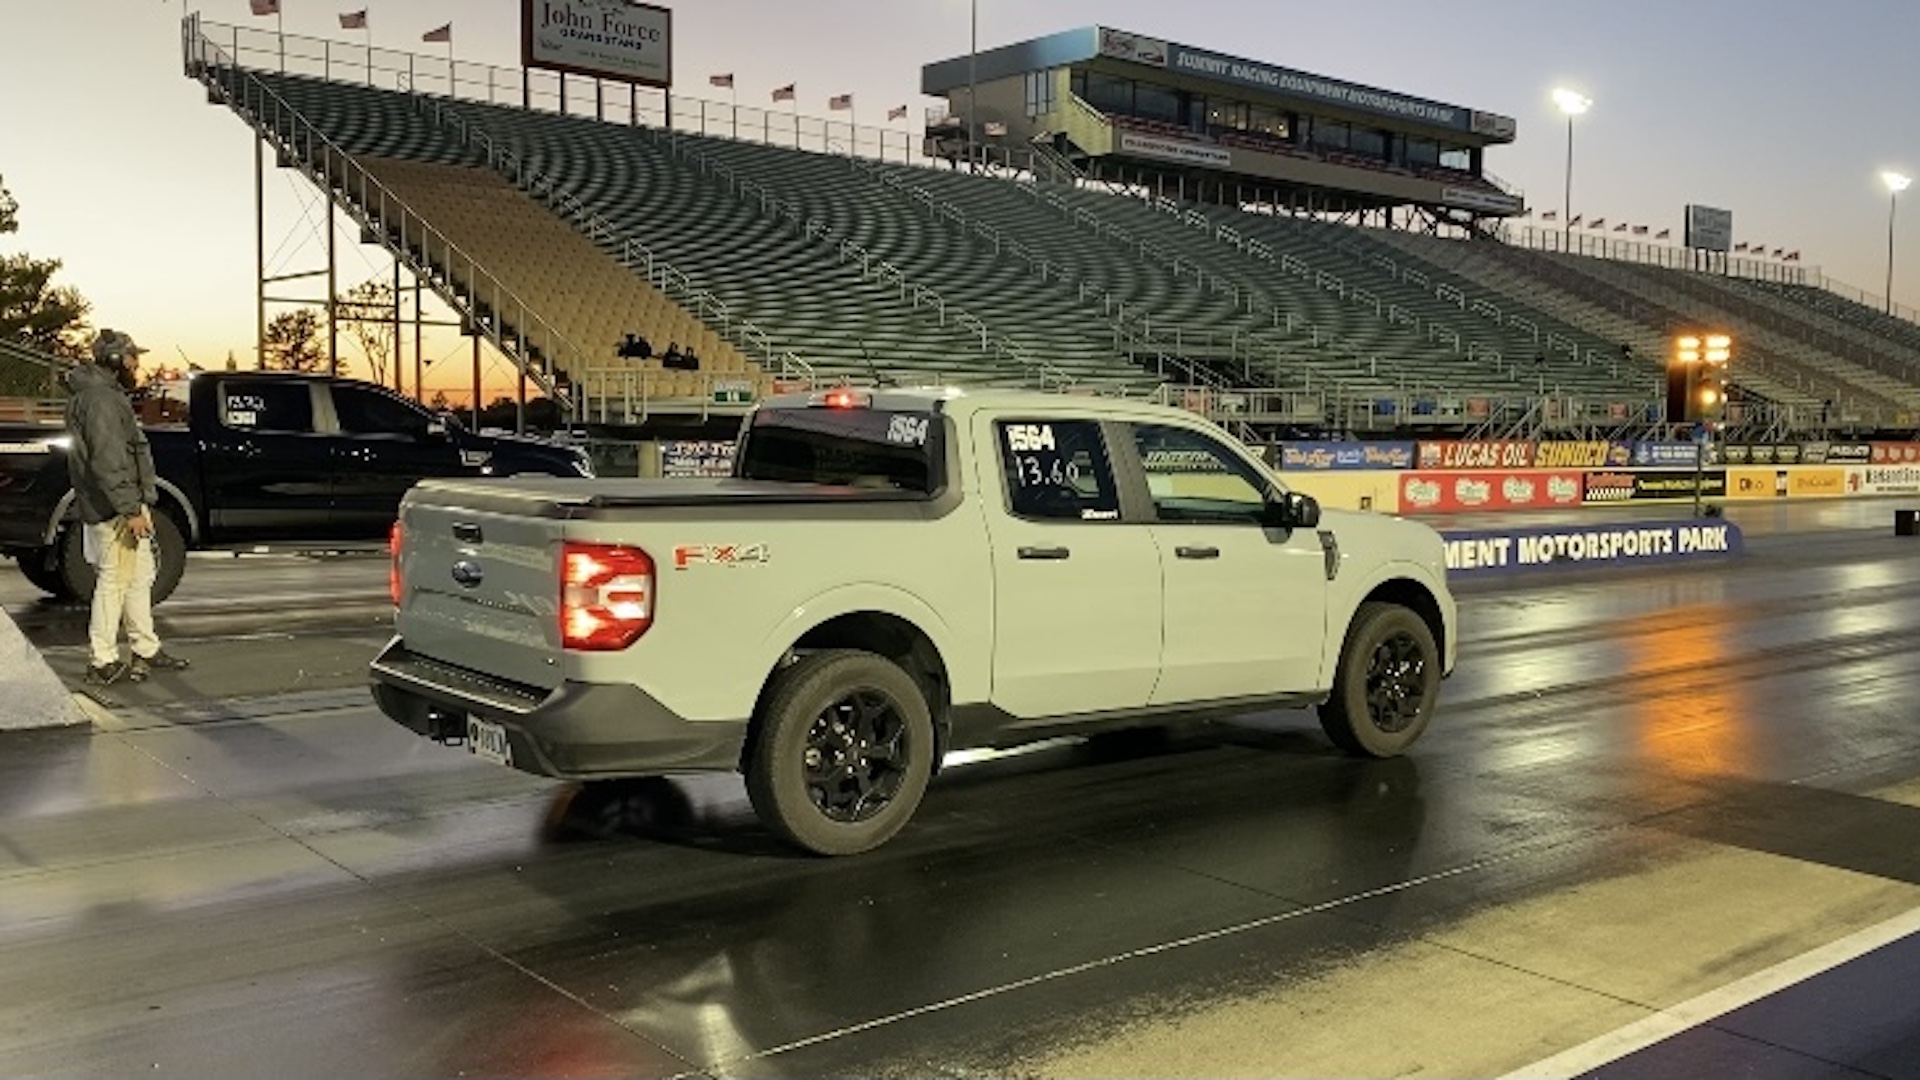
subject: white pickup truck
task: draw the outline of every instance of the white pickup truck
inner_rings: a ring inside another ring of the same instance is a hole
[[[940,390],[841,390],[769,399],[744,420],[731,480],[428,480],[408,493],[393,533],[396,634],[370,667],[381,710],[417,733],[534,774],[585,780],[718,770],[743,772],[754,809],[772,830],[811,852],[845,855],[878,846],[904,826],[948,750],[1313,704],[1331,741],[1354,755],[1397,756],[1426,729],[1458,639],[1441,538],[1429,526],[1384,516],[1328,511],[1284,486],[1240,443],[1192,413],[1135,401],[1016,392]]]

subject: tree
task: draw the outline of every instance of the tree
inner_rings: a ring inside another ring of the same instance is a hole
[[[91,306],[73,286],[53,285],[52,278],[62,265],[58,260],[38,259],[23,253],[0,257],[0,339],[53,354],[78,358],[86,355],[90,332],[86,322]],[[0,236],[18,231],[18,203],[0,180]]]
[[[326,360],[319,343],[319,317],[312,308],[301,308],[278,314],[268,323],[265,334],[263,366],[269,369],[300,372],[315,372],[323,367]]]
[[[358,345],[370,368],[372,382],[388,385],[388,368],[393,358],[395,342],[393,332],[395,314],[394,294],[391,282],[375,278],[358,284],[341,294],[337,301],[337,318],[346,324],[350,337]]]

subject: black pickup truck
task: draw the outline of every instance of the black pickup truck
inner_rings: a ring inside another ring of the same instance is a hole
[[[186,423],[146,426],[159,480],[161,512],[156,521],[159,561],[154,600],[164,600],[179,582],[189,548],[371,541],[386,537],[404,492],[424,477],[532,475],[591,476],[593,471],[583,451],[546,441],[471,433],[451,416],[433,413],[375,384],[325,376],[272,373],[198,373],[188,379]],[[31,583],[60,598],[90,598],[94,580],[73,512],[64,430],[56,424],[0,425],[0,555],[12,556]]]

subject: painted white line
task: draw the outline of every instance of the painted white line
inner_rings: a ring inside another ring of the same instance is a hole
[[[77,708],[89,719],[96,730],[105,731],[128,731],[128,725],[111,710],[106,708],[83,693],[74,692],[71,696]]]
[[[1708,992],[1548,1058],[1505,1075],[1501,1080],[1570,1080],[1844,964],[1885,945],[1920,932],[1920,907],[1892,918]]]

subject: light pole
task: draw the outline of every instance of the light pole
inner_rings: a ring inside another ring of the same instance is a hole
[[[1886,311],[1890,316],[1893,311],[1893,292],[1895,224],[1895,214],[1897,207],[1897,195],[1911,184],[1912,178],[1906,175],[1892,171],[1883,171],[1880,176],[1890,193],[1890,200],[1888,234],[1888,250],[1886,288]]]
[[[975,171],[976,113],[978,34],[978,0],[970,0],[970,49],[968,67],[969,80],[966,118],[969,171]]]
[[[1574,118],[1587,112],[1593,103],[1591,99],[1575,91],[1565,88],[1556,88],[1552,94],[1555,104],[1567,117],[1567,156],[1563,205],[1563,229],[1570,243],[1571,225],[1571,197],[1574,156],[1573,152]]]

